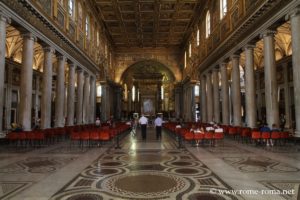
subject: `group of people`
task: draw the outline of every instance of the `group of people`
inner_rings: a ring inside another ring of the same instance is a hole
[[[144,116],[144,115],[143,113],[139,120],[139,123],[141,126],[142,139],[145,140],[146,140],[147,134],[146,134],[147,132],[148,118]],[[155,119],[154,123],[156,130],[156,139],[159,140],[161,139],[161,135],[162,125],[163,122],[161,117],[159,116],[161,115],[157,115],[156,119]]]

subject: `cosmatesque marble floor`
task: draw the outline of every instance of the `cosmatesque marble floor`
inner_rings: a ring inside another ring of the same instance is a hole
[[[18,149],[8,146],[0,146],[0,199],[25,200],[61,200],[136,199],[162,199],[171,200],[175,199],[202,200],[246,199],[255,200],[295,200],[300,199],[300,146],[288,143],[283,146],[269,147],[261,147],[250,144],[243,144],[231,139],[225,139],[224,143],[217,143],[215,147],[209,147],[208,143],[195,148],[194,144],[185,143],[183,148],[178,148],[178,142],[170,133],[163,131],[162,141],[156,141],[154,128],[148,128],[146,141],[141,141],[139,129],[135,136],[129,134],[120,141],[122,149],[115,149],[115,141],[96,147],[87,147],[81,148],[67,141],[43,148],[26,148]]]

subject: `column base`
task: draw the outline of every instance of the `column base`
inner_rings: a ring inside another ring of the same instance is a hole
[[[6,137],[7,133],[6,131],[0,131],[0,139],[2,139]]]
[[[300,141],[300,130],[295,130],[295,134],[294,137],[298,139],[298,137]]]

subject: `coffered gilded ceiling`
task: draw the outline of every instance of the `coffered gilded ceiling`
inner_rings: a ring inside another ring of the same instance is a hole
[[[199,0],[94,0],[99,11],[100,11],[101,17],[116,47],[168,47],[177,46],[183,43],[185,38],[189,35],[192,25],[200,11],[201,8]]]

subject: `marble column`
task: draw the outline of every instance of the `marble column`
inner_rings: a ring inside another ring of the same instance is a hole
[[[289,15],[291,23],[292,43],[292,50],[293,76],[294,92],[295,112],[296,120],[295,118],[296,124],[295,138],[296,137],[300,137],[300,8],[298,5],[298,7],[294,9],[292,13]]]
[[[290,89],[289,85],[288,70],[288,63],[284,63],[282,67],[283,67],[284,83],[284,92],[285,110],[285,117],[286,121],[285,126],[287,128],[291,128],[291,102]]]
[[[206,106],[207,108],[206,101],[206,78],[203,74],[201,77],[200,83],[201,89],[201,108],[200,106],[201,114],[201,122],[203,123],[207,122],[207,111]]]
[[[67,124],[68,126],[72,126],[74,125],[74,121],[75,101],[75,71],[76,65],[72,63],[69,64],[68,80],[68,84],[67,99]]]
[[[228,125],[230,124],[229,113],[229,87],[228,80],[227,69],[227,65],[226,63],[222,63],[220,64],[221,78],[221,86],[222,104],[222,123],[226,125]]]
[[[77,72],[77,96],[76,113],[76,124],[79,125],[83,123],[83,95],[84,77],[84,73],[82,69],[78,69]]]
[[[8,65],[7,71],[8,69],[7,77],[8,75],[7,79],[6,94],[6,106],[5,104],[6,110],[5,116],[6,122],[5,120],[6,126],[5,124],[6,129],[11,129],[11,116],[12,98],[12,92],[13,74],[13,66]]]
[[[90,110],[89,121],[90,123],[94,123],[95,122],[95,118],[96,102],[96,80],[94,76],[91,76],[90,79],[90,100],[89,104],[90,104],[89,108]]]
[[[240,81],[240,77],[239,60],[240,56],[238,55],[233,55],[231,56],[232,64],[232,95],[231,95],[233,110],[233,125],[236,126],[241,126],[241,96]]]
[[[256,80],[256,87],[257,101],[256,99],[257,105],[257,118],[260,120],[262,120],[261,110],[262,106],[262,97],[261,88],[260,83],[261,85],[260,76],[260,72],[256,72],[255,74]]]
[[[1,13],[0,14],[0,98],[0,133],[2,132],[3,122],[3,116],[4,98],[4,93],[5,67],[5,61],[6,43],[6,26],[9,21],[10,20]]]
[[[48,46],[44,48],[44,57],[43,76],[43,81],[42,85],[43,85],[42,91],[41,106],[41,129],[46,129],[51,127],[51,110],[52,82],[53,63],[52,59],[53,53],[56,51],[51,47]]]
[[[65,64],[66,58],[63,56],[61,55],[57,57],[58,64],[57,62],[57,72],[56,85],[55,112],[55,127],[64,127],[64,109],[65,91],[65,84],[64,86],[65,78]]]
[[[34,78],[36,79],[35,86],[35,93],[34,97],[35,99],[34,103],[35,101],[34,109],[35,107],[35,111],[34,115],[35,117],[34,121],[35,119],[35,124],[36,124],[40,123],[39,114],[40,108],[40,104],[39,100],[40,101],[39,97],[40,93],[40,76],[38,75]],[[39,119],[39,123],[38,121]]]
[[[34,37],[32,33],[27,33],[22,35],[23,37],[22,58],[21,74],[20,83],[20,103],[19,122],[22,126],[24,131],[30,131],[31,129],[31,122],[32,118],[31,114],[32,104],[32,88],[33,70],[32,65],[33,67],[34,49],[34,44],[36,40],[35,35]]]
[[[220,103],[219,86],[219,69],[214,69],[212,74],[213,80],[213,105],[214,117],[214,122],[219,123],[220,123]]]
[[[278,95],[278,91],[276,75],[275,51],[274,40],[274,36],[275,32],[270,30],[266,30],[262,35],[264,44],[264,60],[265,88],[266,110],[266,117],[267,123],[270,128],[272,128],[272,124],[276,124],[279,128],[279,116]]]
[[[206,76],[206,84],[207,90],[206,94],[207,94],[206,98],[207,108],[207,122],[212,122],[214,120],[213,117],[213,96],[212,85],[212,81],[211,76],[212,78],[212,73],[210,72],[208,72]]]
[[[256,120],[257,122],[256,115],[256,97],[255,86],[254,67],[254,50],[253,50],[255,46],[253,45],[247,45],[245,48],[245,58],[246,56],[245,65],[245,89],[246,109],[246,116],[247,126],[251,128],[257,127],[256,126]]]
[[[85,73],[84,76],[84,83],[83,100],[83,124],[88,124],[89,120],[88,121],[89,117],[89,105],[90,101],[89,103],[90,89],[90,75],[87,73]]]

